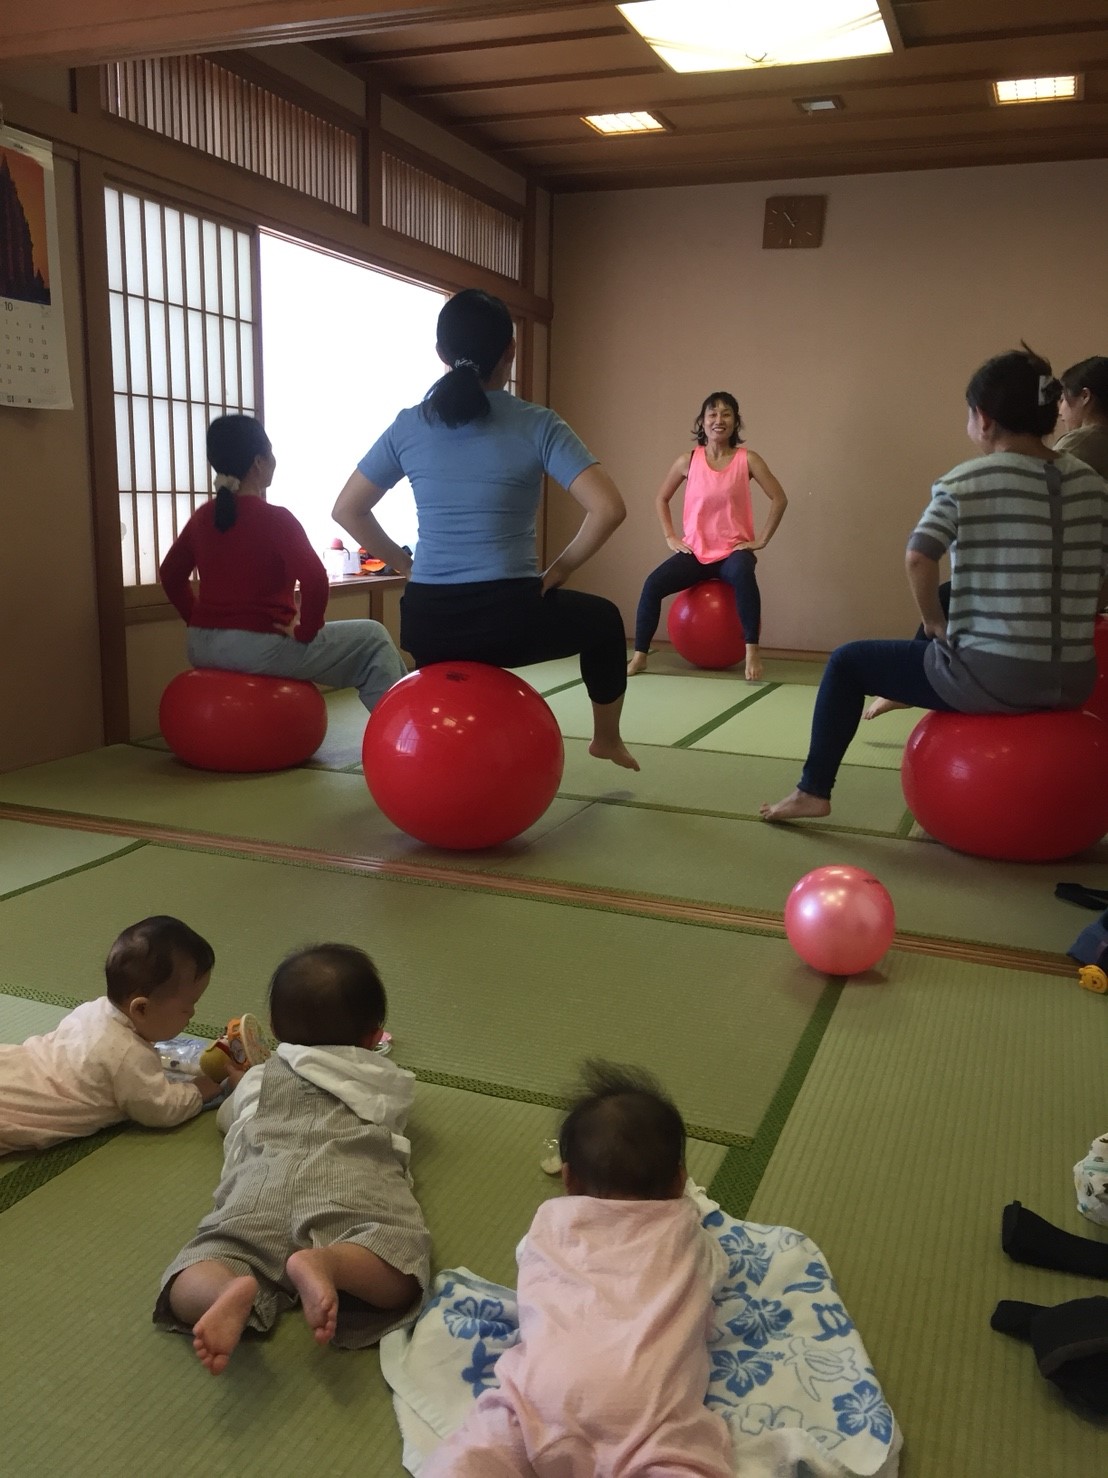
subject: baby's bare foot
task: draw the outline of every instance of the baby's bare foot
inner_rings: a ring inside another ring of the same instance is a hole
[[[648,659],[648,653],[635,651],[627,667],[627,676],[633,676],[639,674],[647,669]]]
[[[338,1293],[325,1256],[325,1249],[300,1250],[287,1259],[286,1270],[299,1294],[305,1318],[317,1342],[322,1345],[331,1341],[336,1331],[338,1307]]]
[[[212,1305],[193,1326],[193,1345],[198,1358],[214,1376],[222,1373],[239,1342],[250,1315],[258,1290],[257,1280],[253,1276],[243,1275],[229,1282]]]
[[[613,743],[594,738],[589,747],[589,752],[591,756],[602,759],[607,759],[620,766],[635,771],[641,770],[639,764],[621,741]]]
[[[761,818],[772,822],[825,817],[830,814],[831,806],[828,799],[813,796],[796,788],[792,793],[776,804],[763,804],[760,809]]]
[[[870,720],[895,710],[907,708],[909,705],[877,696],[866,708],[863,715],[863,719]]]

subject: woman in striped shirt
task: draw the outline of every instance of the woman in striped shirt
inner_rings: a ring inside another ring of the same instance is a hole
[[[809,753],[797,788],[781,801],[760,809],[766,821],[826,817],[838,769],[860,722],[867,693],[910,706],[970,713],[1014,713],[1081,707],[1097,680],[1092,632],[1098,607],[1108,594],[1108,487],[1100,476],[1073,455],[1048,449],[1042,439],[1054,429],[1062,388],[1045,361],[1025,348],[987,360],[969,382],[967,434],[983,454],[954,468],[934,485],[930,504],[908,542],[906,572],[922,618],[924,640],[851,642],[831,654],[817,697]],[[957,543],[948,617],[939,602],[939,560]]]

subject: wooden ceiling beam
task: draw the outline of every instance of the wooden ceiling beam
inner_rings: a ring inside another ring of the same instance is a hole
[[[228,0],[103,0],[8,0],[4,0],[3,26],[0,30],[0,61],[76,66],[134,57],[206,52],[211,50],[324,39],[344,35],[368,35],[416,24],[468,21],[595,8],[598,12],[610,10],[610,0]]]
[[[1103,158],[1104,146],[1085,129],[1044,139],[1038,136],[991,135],[986,138],[897,142],[877,152],[853,148],[815,157],[810,153],[739,155],[696,163],[684,162],[655,167],[637,165],[584,171],[576,168],[546,170],[542,177],[543,187],[554,193],[565,193],[832,177],[847,175],[1056,161]]]
[[[687,87],[684,93],[669,92],[662,96],[644,93],[639,98],[620,100],[620,107],[656,108],[664,112],[678,111],[683,107],[730,101],[757,101],[800,96],[946,85],[966,81],[991,81],[1005,75],[1020,76],[1040,75],[1045,67],[1075,68],[1072,60],[1045,59],[1039,46],[1024,59],[1008,53],[998,59],[994,47],[981,50],[967,65],[957,66],[953,55],[942,58],[946,65],[933,70],[907,65],[910,57],[914,63],[919,53],[905,52],[896,58],[897,70],[868,68],[863,72],[850,72],[846,65],[820,68],[781,68],[753,73],[712,74],[712,87]],[[584,111],[611,111],[606,100],[588,97],[578,106],[563,105],[521,110],[516,109],[457,116],[453,125],[462,129],[528,120],[574,116]],[[1085,74],[1108,68],[1108,48],[1103,34],[1095,32],[1068,36],[1082,55],[1076,70]],[[457,92],[497,91],[499,84],[483,83],[453,89],[444,85],[435,90],[439,96]],[[670,73],[666,82],[673,83],[678,80]],[[570,79],[544,79],[554,83]],[[530,79],[531,86],[542,79]]]
[[[754,141],[762,133],[781,140],[803,139],[814,147],[841,147],[844,137],[894,125],[924,125],[931,129],[929,137],[936,138],[935,125],[940,120],[946,129],[988,118],[996,120],[996,131],[1049,134],[1073,129],[1072,103],[1036,104],[1033,121],[1010,118],[999,119],[991,104],[954,110],[940,106],[896,112],[885,110],[862,114],[837,114],[818,119],[804,118],[798,112],[794,118],[713,124],[661,133],[602,140],[584,125],[575,134],[513,142],[495,141],[491,145],[503,156],[543,155],[552,150],[579,149],[594,157],[601,145],[607,145],[606,160],[611,158],[615,149],[644,151],[649,147],[668,154],[679,152],[682,144],[728,137]],[[1108,130],[1108,102],[1082,105],[1080,128],[1092,130]],[[950,131],[943,136],[955,141],[964,136]],[[1108,155],[1108,131],[1101,151]],[[826,131],[826,138],[819,138],[815,130]]]
[[[515,35],[493,39],[465,41],[439,46],[412,47],[343,57],[345,65],[352,70],[360,72],[380,65],[430,59],[474,52],[482,52],[544,46],[554,43],[569,43],[630,36],[626,26],[601,26],[592,29]]]

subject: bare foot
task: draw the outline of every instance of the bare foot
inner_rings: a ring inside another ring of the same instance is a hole
[[[639,764],[621,741],[614,743],[595,738],[589,745],[589,752],[591,756],[602,759],[607,759],[620,766],[635,771],[641,770]]]
[[[870,720],[895,710],[907,708],[909,705],[877,696],[864,711],[863,719]]]
[[[211,1306],[193,1326],[193,1345],[198,1358],[214,1376],[222,1373],[239,1342],[250,1315],[258,1290],[257,1280],[251,1275],[242,1275],[228,1283]]]
[[[286,1270],[300,1295],[304,1315],[317,1343],[324,1345],[331,1341],[336,1331],[338,1307],[338,1292],[325,1255],[327,1249],[306,1249],[294,1253],[286,1262]]]
[[[830,814],[831,806],[828,799],[813,796],[795,788],[787,797],[775,804],[763,804],[760,809],[761,818],[772,822],[825,817]]]
[[[647,670],[648,654],[644,652],[635,651],[632,656],[627,668],[627,676],[633,676]]]
[[[745,680],[749,682],[758,682],[763,680],[764,670],[760,660],[757,656],[752,657],[748,654],[745,666]]]

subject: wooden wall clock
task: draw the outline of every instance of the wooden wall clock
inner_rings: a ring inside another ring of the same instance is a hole
[[[816,248],[822,244],[827,198],[821,195],[783,196],[766,198],[765,207],[763,248]]]

